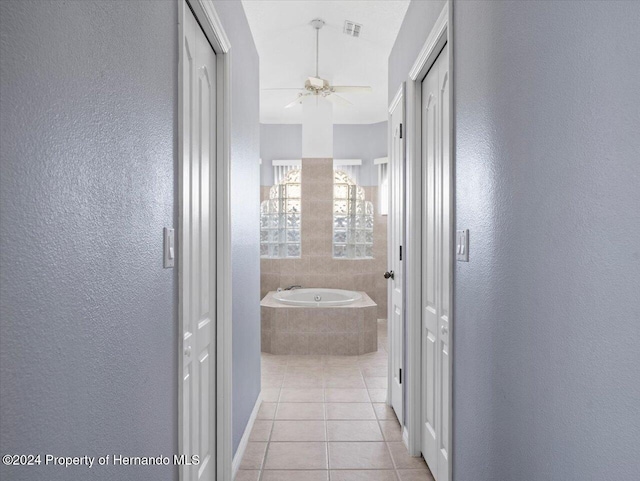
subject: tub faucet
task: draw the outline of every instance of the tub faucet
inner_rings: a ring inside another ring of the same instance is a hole
[[[291,290],[300,289],[303,287],[300,285],[291,285],[293,286],[289,286],[285,288],[283,289],[285,290]]]

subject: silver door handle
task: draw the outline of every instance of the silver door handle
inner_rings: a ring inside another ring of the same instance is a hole
[[[446,335],[448,333],[448,329],[444,326],[442,326],[441,329],[441,333],[442,335]]]
[[[388,271],[384,273],[384,278],[387,279],[394,279],[394,271],[392,270],[393,271]]]
[[[192,356],[191,355],[191,346],[187,346],[184,351],[184,354],[188,357]]]

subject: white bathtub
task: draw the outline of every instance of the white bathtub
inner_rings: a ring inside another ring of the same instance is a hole
[[[277,292],[273,294],[273,298],[279,302],[286,305],[305,307],[345,306],[360,300],[363,297],[358,292],[336,289],[311,288],[305,289],[297,289]]]

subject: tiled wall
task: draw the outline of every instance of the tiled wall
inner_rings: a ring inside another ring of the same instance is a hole
[[[303,159],[302,176],[302,257],[298,259],[261,259],[261,297],[278,288],[296,284],[305,287],[334,288],[362,291],[366,292],[378,306],[378,319],[387,319],[387,291],[388,283],[382,275],[387,269],[387,217],[379,215],[377,200],[378,187],[364,187],[366,198],[374,203],[375,213],[374,238],[374,258],[354,260],[332,259],[332,243],[333,163],[332,159]],[[261,195],[262,201],[268,197],[269,187],[263,185]]]

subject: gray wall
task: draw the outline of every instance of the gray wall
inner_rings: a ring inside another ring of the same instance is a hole
[[[177,453],[177,270],[162,269],[162,226],[176,225],[177,60],[177,3],[169,0],[160,2],[122,2],[0,1],[1,52],[0,139],[1,166],[0,185],[0,329],[0,453],[46,452],[64,455],[95,455],[118,452],[137,456]],[[240,2],[217,2],[216,7],[232,43],[234,85],[242,78],[243,90],[233,89],[232,162],[233,205],[234,357],[234,448],[238,443],[260,388],[258,191],[259,181],[258,57]],[[48,468],[16,469],[0,466],[0,477],[11,479],[86,479],[86,471]],[[175,467],[136,469],[135,479],[178,479]],[[93,469],[91,479],[113,479],[123,476],[116,468]]]
[[[632,2],[454,2],[454,84],[456,143],[456,226],[471,229],[470,262],[456,264],[454,296],[454,480],[529,480],[636,479],[640,464],[636,451],[640,440],[639,385],[640,291],[640,209],[640,93],[636,87],[640,72],[640,38],[637,33],[640,4]],[[389,61],[389,98],[393,97],[420,50],[444,2],[412,1]]]
[[[409,6],[389,58],[388,81],[389,102],[394,98],[402,82],[406,81],[410,70],[426,40],[446,1],[447,0],[412,0]]]
[[[233,450],[236,451],[260,391],[261,376],[260,371],[260,263],[259,240],[260,171],[259,78],[259,63],[257,51],[240,1],[216,0],[215,6],[232,46],[232,146],[231,150],[232,164],[231,175],[233,310]]]
[[[640,77],[640,3],[634,2],[455,2],[454,58],[457,182],[457,226],[471,229],[470,263],[456,265],[454,340],[454,472],[457,480],[573,480],[596,479],[636,480],[640,471],[640,347],[640,91],[637,84]]]
[[[49,453],[61,455],[98,455],[112,453],[146,455],[171,454],[177,451],[177,271],[162,268],[162,226],[175,225],[177,97],[177,2],[123,2],[1,1],[0,6],[0,151],[1,163],[0,186],[0,453]],[[0,467],[0,478],[8,480],[85,480],[88,476],[86,468]],[[92,469],[90,479],[116,479],[165,480],[178,479],[175,467],[105,468]]]
[[[377,185],[377,169],[373,163],[373,159],[387,156],[387,121],[371,124],[335,124],[333,129],[334,145],[334,158],[360,158],[363,162],[360,174],[360,185],[369,186]],[[285,160],[301,158],[302,146],[302,126],[298,124],[261,124],[261,138],[260,151],[262,160],[261,177],[261,185],[273,185],[273,170],[271,161],[275,159]]]
[[[274,179],[271,161],[275,159],[282,160],[300,159],[302,155],[302,126],[299,124],[260,124],[260,158],[262,159],[261,172],[261,185],[273,185]]]

